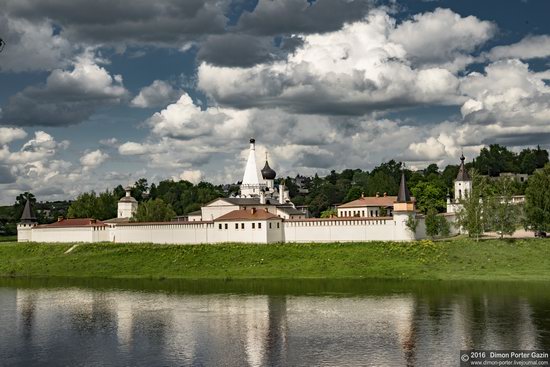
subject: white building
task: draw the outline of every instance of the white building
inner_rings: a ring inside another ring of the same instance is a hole
[[[304,212],[297,209],[289,199],[288,192],[282,183],[276,189],[274,182],[276,174],[266,162],[261,172],[257,169],[255,153],[255,141],[251,138],[249,155],[239,197],[216,199],[202,207],[200,212],[190,213],[185,221],[161,222],[152,223],[134,222],[130,220],[137,210],[138,203],[130,194],[130,187],[126,191],[126,196],[119,201],[117,218],[103,222],[92,219],[61,219],[54,224],[38,225],[28,202],[18,227],[18,242],[104,242],[127,243],[190,244],[231,242],[252,243],[299,242],[343,242],[379,240],[406,241],[425,237],[424,219],[416,213],[414,199],[410,195],[403,173],[397,197],[384,196],[376,198],[376,203],[365,202],[357,207],[342,205],[337,218],[307,218]],[[419,224],[414,234],[406,224],[410,217],[417,217]],[[381,216],[381,206],[387,208],[385,216]]]

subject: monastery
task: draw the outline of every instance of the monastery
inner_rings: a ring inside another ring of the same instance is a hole
[[[233,242],[251,243],[316,242],[387,241],[407,241],[426,238],[424,216],[417,213],[414,198],[410,195],[404,174],[402,174],[397,196],[378,195],[374,197],[363,197],[337,207],[337,216],[330,218],[309,218],[291,202],[288,191],[283,183],[275,186],[276,173],[270,166],[267,159],[263,168],[259,170],[256,161],[255,139],[250,139],[250,149],[238,197],[218,198],[203,206],[201,210],[190,214],[186,221],[160,222],[135,222],[131,220],[139,204],[130,194],[130,187],[126,188],[126,196],[119,200],[117,218],[103,221],[88,218],[82,219],[63,219],[51,224],[39,225],[34,217],[30,203],[26,203],[18,228],[18,242],[95,242],[177,244],[200,244]],[[455,185],[455,202],[448,199],[445,219],[454,223],[456,213],[460,208],[458,200],[466,195],[471,188],[472,182],[464,166],[463,155]],[[406,224],[411,216],[419,222],[416,231],[412,232]]]

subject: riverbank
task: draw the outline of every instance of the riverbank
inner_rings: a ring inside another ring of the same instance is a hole
[[[488,240],[476,242],[466,238],[446,241],[420,241],[409,243],[371,242],[367,243],[248,245],[237,244],[184,246],[137,244],[80,244],[67,253],[73,244],[36,244],[0,243],[0,277],[73,277],[167,279],[244,279],[289,278],[368,278],[422,280],[523,280],[550,281],[550,239]]]

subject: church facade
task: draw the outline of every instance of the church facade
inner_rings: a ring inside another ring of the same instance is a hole
[[[228,242],[245,243],[322,242],[403,241],[426,238],[424,217],[416,212],[415,198],[410,195],[404,173],[402,175],[397,196],[378,195],[374,197],[364,197],[337,207],[337,216],[329,218],[308,218],[306,214],[294,206],[283,183],[275,185],[276,172],[269,165],[267,157],[263,169],[259,170],[256,163],[255,139],[251,139],[249,153],[238,197],[216,199],[202,207],[200,212],[192,213],[186,221],[160,222],[134,222],[130,220],[137,209],[138,202],[130,196],[130,188],[126,188],[126,195],[119,200],[117,218],[104,221],[89,219],[60,219],[53,224],[38,225],[28,202],[18,225],[18,242],[102,242],[125,243],[191,244],[224,243]],[[459,199],[471,190],[471,181],[464,167],[464,156],[461,164],[455,185],[455,202],[448,201],[448,211],[445,215],[446,219],[453,223],[456,213],[460,208]],[[417,221],[416,231],[412,232],[406,224],[411,218]]]

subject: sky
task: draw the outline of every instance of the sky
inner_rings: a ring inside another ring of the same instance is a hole
[[[431,163],[456,164],[461,153],[473,158],[482,147],[496,142],[517,150],[538,145],[550,147],[550,1],[542,0],[377,1],[373,0],[155,0],[0,0],[0,37],[6,44],[0,55],[0,204],[12,204],[19,193],[31,190],[40,201],[72,198],[88,190],[102,191],[146,177],[151,183],[166,179],[231,183],[242,179],[250,136],[256,138],[258,162],[263,162],[266,153],[279,176],[309,175],[347,168],[370,169],[389,159],[401,160],[412,168],[422,168]]]

